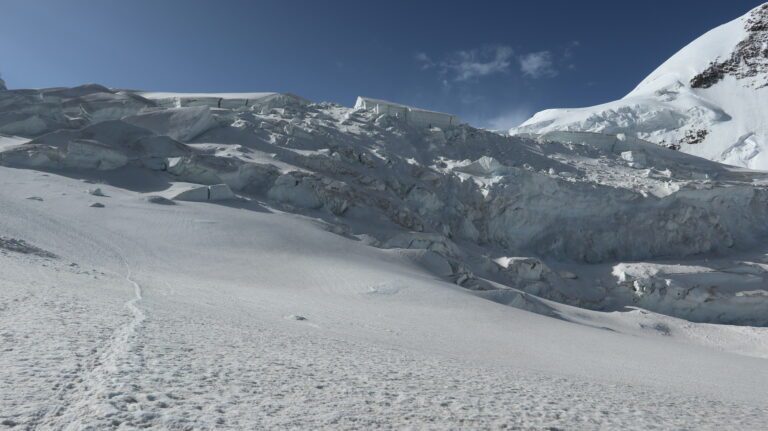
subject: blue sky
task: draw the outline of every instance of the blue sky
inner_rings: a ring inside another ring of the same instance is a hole
[[[545,108],[586,106],[620,98],[664,60],[705,31],[745,13],[761,2],[740,0],[548,1],[345,1],[129,0],[3,0],[0,4],[0,72],[10,88],[66,86],[95,82],[111,87],[187,92],[262,91],[292,92],[314,101],[330,101],[350,106],[359,94],[462,115],[463,119],[479,126],[506,128]]]

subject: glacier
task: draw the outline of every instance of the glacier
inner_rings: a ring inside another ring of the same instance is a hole
[[[0,429],[481,429],[649,429],[760,429],[768,419],[765,364],[768,359],[768,173],[760,169],[761,130],[737,142],[757,155],[735,164],[746,152],[716,147],[744,116],[707,95],[754,83],[757,76],[718,75],[716,62],[707,88],[690,88],[664,71],[607,111],[571,111],[580,123],[553,110],[507,135],[446,121],[441,126],[359,106],[355,108],[278,93],[162,93],[84,85],[70,88],[0,89],[0,378]],[[724,51],[748,36],[743,19],[725,26]],[[658,143],[681,138],[680,151]],[[710,64],[687,62],[697,74]],[[663,91],[644,91],[664,81]]]
[[[579,276],[580,270],[570,270],[577,278],[559,277],[561,265],[583,264],[589,271],[602,265],[621,266],[625,262],[672,259],[724,258],[738,252],[762,251],[760,239],[767,235],[768,197],[767,174],[723,165],[658,146],[631,136],[577,132],[548,132],[535,137],[505,136],[463,125],[443,129],[410,123],[406,118],[324,103],[316,104],[288,98],[283,106],[264,111],[257,103],[249,109],[201,106],[175,107],[153,106],[151,99],[144,99],[146,106],[130,115],[109,105],[123,106],[122,99],[102,105],[104,112],[115,113],[114,118],[68,117],[75,124],[88,123],[84,127],[41,130],[23,143],[2,148],[0,162],[6,166],[51,170],[115,170],[134,167],[162,173],[172,185],[155,193],[170,199],[201,201],[233,199],[238,192],[245,199],[266,199],[289,212],[314,214],[352,237],[364,236],[371,246],[431,250],[453,272],[443,277],[472,290],[499,289],[498,284],[559,302],[603,310],[642,303],[644,308],[698,321],[767,325],[768,321],[758,310],[768,305],[765,294],[741,295],[766,280],[760,256],[754,255],[752,280],[738,289],[722,289],[710,266],[701,267],[702,277],[693,284],[674,280],[661,271],[651,278],[605,269],[605,279]],[[532,279],[517,277],[518,267],[499,266],[497,259],[540,259],[548,275]],[[93,93],[94,85],[57,92],[81,95],[67,101],[73,105],[81,98],[109,100],[116,93],[135,101],[134,94],[105,89],[106,95]],[[640,293],[635,284],[660,284],[651,296]],[[3,93],[5,98],[16,99],[16,90]],[[710,293],[703,295],[688,295],[697,288]],[[740,285],[742,276],[732,276],[733,284]],[[23,111],[32,112],[41,109],[23,105]],[[679,288],[680,295],[665,294]],[[679,301],[686,306],[668,306]]]

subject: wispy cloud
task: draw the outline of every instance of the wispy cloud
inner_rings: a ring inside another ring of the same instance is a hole
[[[453,56],[442,63],[442,65],[445,69],[453,72],[456,81],[464,81],[493,74],[507,72],[510,67],[513,55],[513,49],[507,46],[499,46],[490,48],[476,49],[465,51],[459,51],[453,54]]]
[[[504,94],[517,94],[520,87],[527,85],[526,81],[564,75],[574,68],[573,59],[581,44],[577,41],[572,41],[545,50],[516,54],[511,46],[498,44],[470,49],[453,51],[443,56],[436,56],[423,51],[414,53],[413,59],[420,69],[431,72],[440,86],[442,97],[449,99],[464,107],[464,118],[471,124],[488,129],[505,132],[519,125],[531,117],[533,110],[521,105],[510,107]],[[482,79],[496,75],[509,75],[511,79],[507,80]],[[509,88],[498,88],[502,80],[501,85],[509,85]],[[488,88],[485,84],[492,84],[495,88]]]
[[[432,60],[426,53],[422,52],[419,52],[414,55],[414,59],[421,65],[421,69],[424,70],[428,69],[434,66],[434,62]]]
[[[577,40],[573,40],[568,42],[565,46],[563,50],[563,57],[565,58],[569,58],[573,57],[574,53],[575,50],[581,46],[581,42]]]
[[[435,61],[423,52],[415,54],[415,58],[423,70],[434,68],[448,80],[459,82],[473,80],[489,75],[508,72],[513,60],[513,49],[508,46],[499,45],[473,49],[456,51],[450,54],[440,61]]]
[[[520,69],[524,75],[533,78],[552,77],[556,76],[559,72],[555,69],[553,57],[551,51],[541,51],[523,55],[518,58],[520,65]]]
[[[479,48],[451,52],[442,59],[436,59],[424,52],[418,52],[414,55],[414,59],[422,70],[436,70],[444,87],[450,87],[451,83],[474,82],[483,77],[498,74],[510,73],[514,62],[517,61],[522,76],[534,79],[553,77],[557,76],[561,70],[576,68],[572,62],[573,54],[580,46],[579,41],[571,41],[556,49],[528,53],[515,56],[512,47],[505,45],[491,45]]]
[[[568,42],[563,50],[563,56],[564,61],[568,62],[567,69],[571,70],[577,69],[575,65],[572,61],[576,50],[581,46],[580,42],[576,40],[571,40],[573,41]]]
[[[494,117],[483,120],[479,122],[481,126],[491,130],[502,131],[506,132],[510,129],[519,125],[531,117],[532,111],[526,108],[520,107],[508,110]]]

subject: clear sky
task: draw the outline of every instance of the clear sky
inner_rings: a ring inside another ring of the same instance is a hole
[[[186,92],[265,91],[291,92],[315,101],[329,101],[351,106],[359,94],[461,115],[463,120],[485,127],[504,128],[516,124],[538,110],[554,107],[588,106],[621,97],[664,60],[705,31],[739,16],[761,3],[755,0],[703,0],[461,1],[279,0],[269,1],[207,0],[3,0],[0,4],[0,71],[9,88],[68,86],[94,82],[111,87]]]

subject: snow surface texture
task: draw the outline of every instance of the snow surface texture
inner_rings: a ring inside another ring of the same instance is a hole
[[[760,428],[766,421],[768,334],[767,258],[768,174],[715,163],[623,135],[552,131],[535,139],[500,135],[463,125],[444,129],[416,127],[397,117],[270,93],[262,104],[252,95],[159,95],[89,85],[73,88],[0,92],[0,180],[6,186],[0,190],[0,378],[8,391],[0,392],[0,427],[23,429],[150,429],[359,428],[684,429]]]
[[[623,99],[592,107],[569,109],[552,109],[539,112],[521,125],[511,130],[511,134],[540,134],[557,130],[611,133],[624,133],[719,162],[755,169],[768,170],[768,122],[764,116],[768,106],[768,2],[754,9],[742,17],[714,29],[689,44],[656,69]]]

